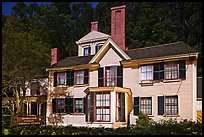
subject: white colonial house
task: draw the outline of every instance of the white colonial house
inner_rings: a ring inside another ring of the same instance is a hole
[[[176,118],[177,120],[181,119],[196,120],[197,114],[196,106],[197,96],[197,61],[198,53],[194,50],[186,43],[182,42],[169,43],[145,48],[131,49],[126,48],[125,41],[125,6],[111,7],[111,36],[98,31],[98,22],[96,21],[91,23],[91,31],[76,42],[78,49],[78,56],[67,57],[58,61],[59,52],[57,48],[51,49],[52,58],[51,61],[51,67],[46,69],[49,73],[48,83],[47,108],[47,120],[46,124],[51,125],[98,127],[103,127],[116,128],[126,126],[129,124],[134,124],[138,116],[139,112],[143,112],[156,121],[163,119]]]

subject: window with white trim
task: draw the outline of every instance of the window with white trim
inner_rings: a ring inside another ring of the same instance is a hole
[[[140,67],[141,75],[141,81],[148,81],[153,80],[153,65],[144,65],[146,66],[142,66]]]
[[[86,56],[90,55],[91,51],[91,47],[85,47],[84,50],[84,56]]]
[[[60,85],[66,85],[66,73],[64,72],[60,72],[62,73],[57,73],[57,84]]]
[[[177,79],[178,77],[178,64],[176,62],[172,62],[170,63],[166,63],[165,66],[165,79]]]
[[[103,45],[104,44],[97,44],[95,47],[95,53],[97,53]]]
[[[164,100],[165,98],[165,114],[170,115],[177,115],[178,113],[178,96],[165,96]]]
[[[84,70],[78,70],[80,71],[75,71],[74,74],[74,84],[78,85],[83,84],[84,84]]]

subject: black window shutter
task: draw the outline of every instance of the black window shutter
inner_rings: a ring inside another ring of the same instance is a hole
[[[134,97],[134,115],[136,115],[136,117],[139,113],[139,97]]]
[[[87,94],[86,97],[83,98],[84,102],[84,107],[83,105],[84,108],[85,120],[87,123],[88,119],[88,114],[87,109],[88,111],[88,107]]]
[[[91,55],[91,47],[88,47],[88,55]]]
[[[99,68],[98,71],[98,87],[100,87],[104,86],[104,73],[103,68]]]
[[[163,115],[164,113],[164,96],[158,96],[158,115]]]
[[[154,80],[163,80],[164,78],[164,64],[162,61],[161,63],[157,63],[153,65],[154,69]]]
[[[122,120],[121,118],[122,122],[125,122],[125,93],[121,93],[121,110],[122,116],[121,114],[122,118]]]
[[[184,60],[179,60],[178,64],[179,62],[179,78],[184,79],[186,78],[186,61]]]
[[[121,66],[117,66],[117,86],[119,87],[123,87],[123,67]]]
[[[94,92],[90,92],[90,121],[93,122],[94,122]]]
[[[88,84],[89,78],[89,71],[90,70],[86,69],[84,71],[84,84]]]
[[[57,85],[57,72],[54,72],[54,87],[58,86]]]
[[[159,79],[162,80],[164,79],[164,63],[163,62],[159,63],[160,65],[158,66],[160,66]]]
[[[56,112],[56,98],[53,98],[52,101],[52,113],[55,114]]]
[[[74,85],[74,71],[67,71],[67,83],[66,84],[70,86]]]
[[[68,98],[65,98],[66,112],[68,114],[73,113],[73,98],[66,97]]]

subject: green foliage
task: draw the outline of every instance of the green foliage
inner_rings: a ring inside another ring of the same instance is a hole
[[[126,127],[114,129],[112,128],[102,128],[104,127],[98,128],[78,127],[67,126],[65,127],[59,127],[40,125],[42,126],[36,125],[25,125],[17,126],[11,129],[5,128],[3,128],[3,135],[202,135],[202,126],[200,123],[196,123],[191,121],[184,120],[179,122],[176,121],[171,119],[170,121],[164,120],[159,122],[155,122],[153,121],[145,115],[144,114],[140,114],[140,116],[137,120],[136,125],[131,125],[131,127],[129,128],[124,128]]]

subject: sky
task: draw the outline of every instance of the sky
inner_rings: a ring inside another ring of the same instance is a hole
[[[17,3],[15,2],[2,2],[2,14],[5,13],[3,14],[10,15],[11,11],[12,11],[12,7]],[[47,4],[51,3],[49,2],[37,2],[35,3],[41,4],[41,3],[46,5]],[[94,7],[96,6],[97,2],[91,2]],[[31,2],[23,2],[28,5],[29,4],[33,2]]]

